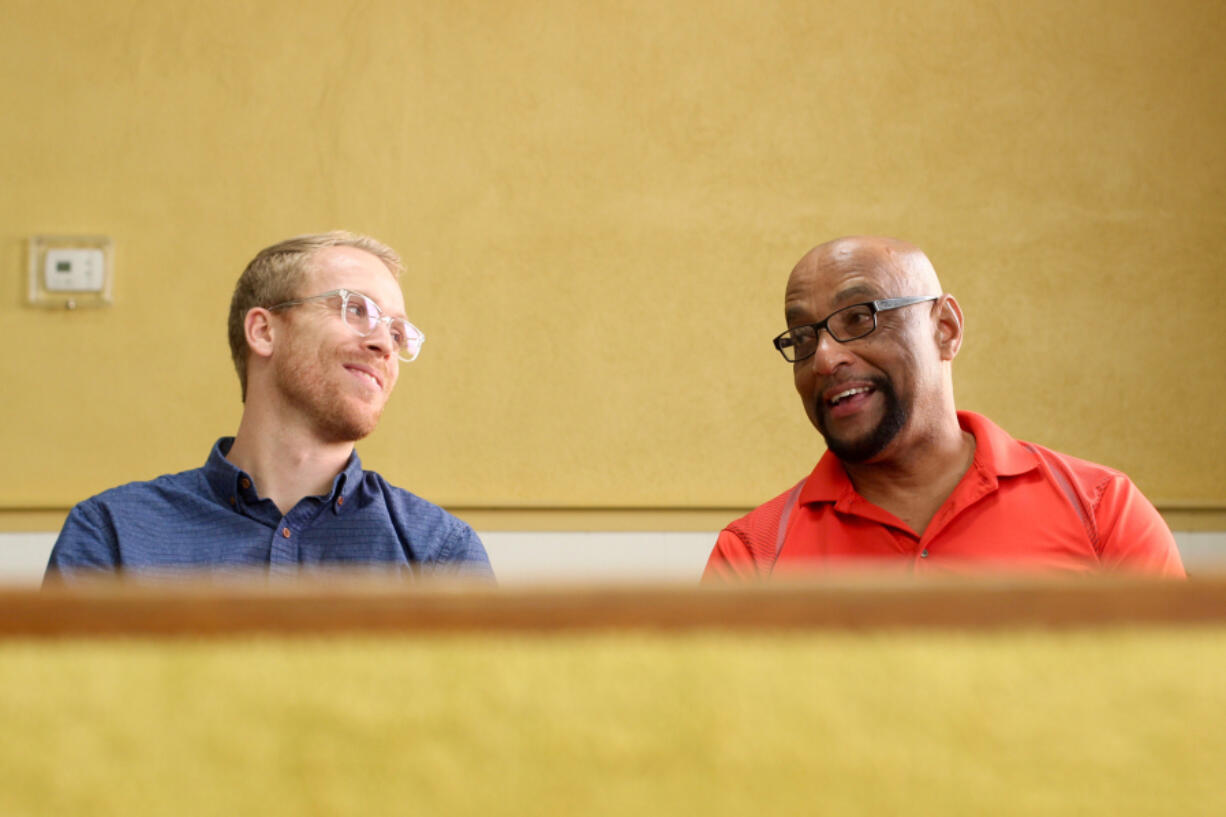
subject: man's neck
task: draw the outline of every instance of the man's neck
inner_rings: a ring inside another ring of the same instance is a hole
[[[226,456],[227,460],[250,475],[261,498],[271,499],[283,514],[288,513],[302,498],[328,493],[336,476],[345,468],[353,449],[353,442],[332,443],[321,441],[307,429],[290,424],[269,422],[257,412],[245,410],[233,444]]]
[[[955,415],[936,429],[907,444],[903,450],[878,462],[843,465],[858,493],[867,500],[892,513],[921,535],[944,502],[952,493],[973,462],[976,445],[974,435],[961,429]]]

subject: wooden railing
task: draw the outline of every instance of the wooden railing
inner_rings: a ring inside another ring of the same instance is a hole
[[[560,586],[510,590],[479,586],[407,583],[363,576],[332,576],[288,582],[249,577],[226,581],[139,582],[110,580],[40,590],[0,589],[0,637],[177,636],[226,636],[240,634],[416,633],[478,631],[526,631],[547,632],[633,629],[662,631],[826,628],[846,630],[931,628],[978,629],[1034,627],[1053,628],[1226,623],[1226,576],[1203,577],[1185,582],[1108,579],[1071,580],[885,581],[868,580],[721,587],[665,586]]]

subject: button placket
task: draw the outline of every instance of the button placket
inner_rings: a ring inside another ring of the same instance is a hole
[[[271,561],[275,563],[284,563],[295,564],[299,561],[298,556],[298,537],[288,523],[288,518],[283,516],[272,530]]]

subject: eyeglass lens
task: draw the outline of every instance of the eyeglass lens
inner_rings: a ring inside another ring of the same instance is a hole
[[[399,357],[410,362],[420,352],[421,334],[404,319],[381,316],[381,311],[376,303],[368,297],[359,293],[350,292],[344,298],[342,305],[342,314],[347,325],[359,335],[366,336],[374,331],[380,322],[386,322],[392,339],[398,349]]]
[[[826,323],[826,328],[835,339],[842,342],[857,339],[871,333],[875,327],[874,311],[867,305],[854,305],[838,311],[829,316]],[[781,338],[779,347],[789,361],[794,361],[806,358],[816,353],[818,334],[814,327],[810,325],[796,328]]]

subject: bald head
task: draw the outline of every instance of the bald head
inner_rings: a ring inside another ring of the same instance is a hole
[[[855,286],[854,294],[860,294],[875,282],[878,292],[889,294],[872,297],[898,297],[912,295],[940,294],[942,290],[934,268],[922,250],[911,244],[894,238],[866,236],[853,236],[835,239],[816,246],[802,257],[793,269],[788,285],[789,301],[794,285],[807,287],[821,280],[847,279],[848,287]]]
[[[932,263],[918,247],[903,241],[882,237],[858,236],[835,239],[811,249],[793,268],[786,287],[785,312],[792,346],[794,382],[810,419],[825,438],[830,449],[844,462],[867,462],[913,449],[916,440],[957,431],[950,366],[962,340],[962,314],[953,296],[944,294]],[[838,312],[840,323],[826,322]]]

